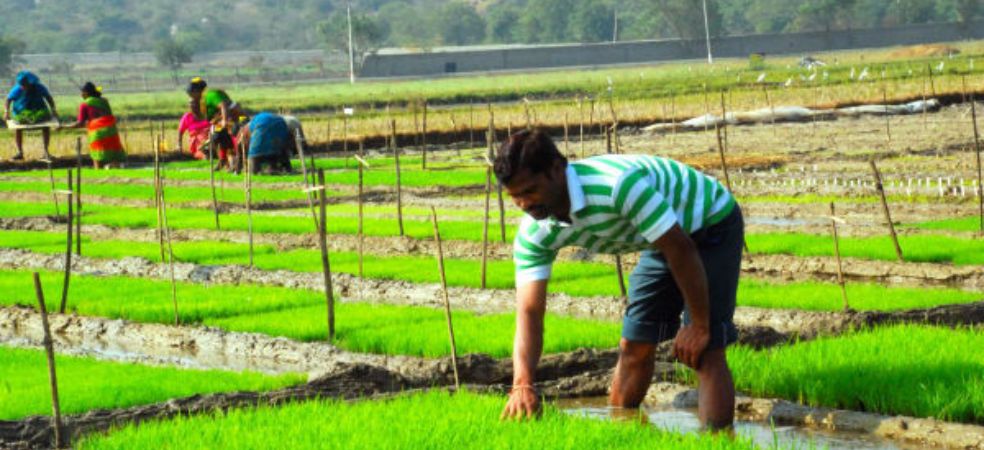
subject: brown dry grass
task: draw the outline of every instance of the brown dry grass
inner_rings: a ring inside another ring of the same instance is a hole
[[[892,52],[889,56],[900,58],[915,58],[956,55],[961,53],[959,49],[945,44],[923,44],[902,48]]]

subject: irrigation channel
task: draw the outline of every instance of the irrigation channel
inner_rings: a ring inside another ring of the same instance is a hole
[[[304,170],[324,170],[323,211],[324,242],[313,223],[308,183],[300,175],[244,178],[220,173],[217,200],[212,200],[207,166],[174,160],[163,165],[166,199],[149,166],[110,171],[83,170],[81,223],[66,221],[63,176],[6,164],[0,180],[0,372],[13,374],[0,388],[0,403],[21,403],[25,391],[39,400],[17,411],[0,409],[0,448],[49,448],[55,436],[43,391],[43,369],[17,382],[12,361],[42,360],[46,334],[28,281],[38,271],[50,306],[66,295],[67,312],[47,315],[61,376],[64,439],[85,448],[113,437],[181,424],[175,416],[203,417],[223,423],[215,410],[260,414],[334,398],[356,405],[395,405],[402,398],[426,398],[426,391],[452,391],[465,402],[473,394],[501,401],[512,379],[509,349],[513,303],[510,243],[519,214],[486,186],[485,148],[465,148],[458,131],[428,135],[428,153],[383,149],[362,154],[319,155]],[[764,448],[984,448],[984,413],[979,396],[984,364],[975,348],[984,342],[984,244],[976,225],[979,195],[967,104],[954,101],[937,112],[887,118],[880,116],[751,124],[645,132],[635,125],[561,144],[570,154],[654,153],[679,159],[722,178],[725,160],[733,190],[747,214],[747,244],[735,321],[742,336],[730,355],[740,391],[737,434]],[[545,352],[535,385],[559,413],[548,420],[577,420],[570,432],[597,421],[613,426],[642,420],[638,411],[614,411],[603,404],[616,358],[617,326],[623,307],[616,273],[628,273],[636,260],[565,250],[559,255],[549,303],[551,331],[574,336]],[[667,343],[659,346],[654,381],[641,414],[654,427],[696,436],[694,376],[673,361]],[[125,400],[86,397],[84,391],[141,391],[140,378],[129,374],[95,380],[105,384],[79,389],[78,380],[95,371],[175,370],[165,375],[191,387],[196,374],[229,381],[226,388],[145,386],[148,396]],[[449,351],[444,308],[454,313],[458,347],[485,351]],[[436,352],[412,351],[430,335],[438,336]],[[396,350],[375,342],[420,339]],[[501,432],[496,410],[483,423]],[[76,240],[65,258],[66,227]],[[357,333],[372,328],[392,330],[386,336]]]

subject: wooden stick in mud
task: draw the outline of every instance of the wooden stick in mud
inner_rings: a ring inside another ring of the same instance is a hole
[[[51,394],[52,402],[52,425],[54,436],[54,448],[62,448],[63,443],[61,415],[53,343],[40,277],[38,273],[34,271],[33,279],[36,296],[38,301],[40,314],[42,321],[42,327],[44,335],[43,344],[46,353]]]
[[[877,190],[879,194],[886,221],[887,221],[890,234],[895,250],[897,257],[900,262],[904,261],[903,255],[897,236],[888,206],[880,173],[874,160],[870,160],[870,165],[872,169],[875,180]]]
[[[481,273],[481,289],[486,289],[487,285],[487,267],[489,236],[489,229],[491,190],[492,166],[488,166],[486,170],[485,203],[483,221],[483,233],[482,250]]]
[[[155,203],[157,215],[157,232],[159,244],[161,263],[165,262],[165,241],[163,222],[161,198],[162,198],[161,166],[160,161],[160,146],[155,144],[154,147],[154,189]]]
[[[318,224],[318,217],[315,211],[311,191],[308,189],[311,187],[310,183],[309,174],[307,168],[307,164],[305,160],[304,145],[303,139],[299,129],[295,131],[295,145],[302,171],[304,188],[306,199],[314,221],[317,230]]]
[[[671,122],[671,137],[670,142],[672,146],[675,142],[675,138],[677,130],[676,123],[676,95],[675,91],[671,98],[671,110],[670,114]]]
[[[891,135],[890,120],[889,107],[887,97],[887,89],[883,81],[882,89],[884,109],[887,144],[890,151],[892,140]]]
[[[769,93],[768,86],[763,83],[763,92],[766,98],[767,103],[770,109],[770,120],[772,129],[774,134],[778,133],[775,127],[776,121],[774,104]]]
[[[364,142],[360,139],[358,147],[358,189],[357,194],[358,220],[357,227],[358,261],[358,272],[360,288],[359,293],[360,300],[362,299],[364,274],[363,268],[364,258],[364,236],[363,232],[364,216],[363,212],[364,208],[363,192],[364,188],[364,167],[366,163],[364,159]]]
[[[76,230],[75,234],[76,250],[76,254],[81,256],[82,252],[81,228],[82,222],[82,166],[81,149],[82,145],[80,136],[76,138],[76,174],[75,199],[76,203],[75,212],[75,222]]]
[[[981,144],[979,131],[977,123],[976,104],[972,90],[969,95],[971,107],[974,136],[977,174],[978,199],[980,226],[979,232],[984,237],[984,184],[982,184],[984,176],[984,172],[982,172],[982,165]],[[964,89],[966,92],[966,85]]]
[[[428,107],[426,99],[425,99],[422,106],[421,134],[422,169],[426,169],[427,161],[427,117]]]
[[[931,92],[932,97],[936,98],[935,83],[931,65],[927,62],[927,73],[928,75]]]
[[[570,152],[569,143],[569,131],[568,116],[565,110],[563,117],[563,132],[564,150],[564,154],[569,157],[573,157]]]
[[[432,214],[438,265],[442,288],[445,309],[445,313],[451,349],[451,361],[453,369],[455,385],[456,390],[460,388],[457,364],[456,351],[456,344],[453,330],[452,319],[444,263],[444,259],[436,211],[435,207],[431,206]]]
[[[839,238],[837,228],[837,221],[839,220],[836,216],[834,203],[830,202],[831,225],[831,229],[834,245],[835,254],[837,263],[838,283],[841,290],[844,308],[845,311],[850,309],[846,289],[842,265],[842,261],[839,246]]]
[[[325,183],[324,170],[319,168],[317,172],[318,186],[320,187],[319,204],[319,217],[320,217],[318,230],[319,236],[319,244],[323,269],[323,276],[326,299],[328,335],[328,341],[333,343],[335,331],[334,299],[328,250],[326,241],[327,237],[326,222],[327,191],[325,187]]]
[[[56,212],[55,216],[56,218],[60,216],[60,210],[58,198],[56,191],[55,179],[53,173],[53,167],[51,157],[50,155],[45,161],[48,169],[51,188],[51,192]]]
[[[209,157],[208,161],[210,180],[210,186],[213,210],[216,230],[221,230],[220,224],[219,211],[217,200],[215,182],[214,149],[210,147],[208,154]],[[212,140],[210,137],[210,143]]]
[[[246,173],[245,176],[245,203],[247,215],[248,237],[249,267],[254,267],[254,248],[253,229],[251,197],[252,185],[252,175],[253,169],[252,164],[249,158],[244,157]],[[245,149],[240,148],[241,154],[246,154],[242,153]]]
[[[174,325],[180,325],[180,320],[176,289],[176,281],[174,265],[174,256],[171,236],[167,216],[165,191],[164,187],[165,181],[163,170],[160,173],[160,180],[159,199],[161,207],[161,213],[163,228],[163,232],[166,238],[167,251],[171,286],[172,301],[174,314]]]
[[[585,125],[584,116],[584,103],[582,97],[578,96],[579,118],[579,133],[580,155],[582,159],[585,157],[585,148],[584,129]]]
[[[397,128],[395,118],[390,121],[391,140],[390,141],[394,157],[395,167],[396,199],[398,228],[399,230],[399,236],[403,237],[405,233],[404,228],[402,210],[402,187],[401,178],[400,155],[400,151],[397,140]]]
[[[612,129],[609,127],[605,127],[606,150],[606,154],[612,154]]]
[[[623,272],[621,255],[615,255],[615,259],[616,273],[620,290],[620,293],[623,304],[627,303],[627,293],[626,286],[624,280],[624,276]]]
[[[502,189],[502,184],[497,182],[496,184],[497,188],[497,192],[499,211],[499,220],[500,228],[501,242],[506,243],[505,213],[504,206],[504,201]]]
[[[469,146],[470,148],[475,146],[474,133],[474,105],[471,100],[469,103]]]
[[[62,293],[59,313],[65,314],[71,273],[73,238],[73,221],[74,217],[73,208],[73,174],[71,168],[67,172],[67,190],[65,193],[67,199],[68,215],[67,225],[65,262]]]

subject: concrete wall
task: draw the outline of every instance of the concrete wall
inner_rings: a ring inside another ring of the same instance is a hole
[[[362,77],[424,76],[463,72],[479,72],[572,66],[587,66],[706,58],[706,46],[704,40],[662,40],[612,43],[535,46],[516,48],[448,51],[444,52],[368,55],[360,71]],[[731,36],[712,40],[714,55],[720,57],[745,57],[756,52],[768,54],[793,54],[835,50],[882,47],[984,38],[984,21],[967,24],[928,24],[891,28],[785,34]]]

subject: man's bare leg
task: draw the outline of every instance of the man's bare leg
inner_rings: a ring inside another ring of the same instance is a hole
[[[733,425],[735,401],[735,390],[731,371],[727,364],[725,349],[706,350],[702,357],[700,368],[697,372],[699,383],[699,402],[698,415],[703,426],[709,430],[730,429]]]
[[[634,342],[622,338],[620,342],[620,354],[613,378],[609,402],[611,406],[630,408],[635,408],[639,406],[644,398],[651,383],[654,370],[655,350],[655,345],[650,343]]]

